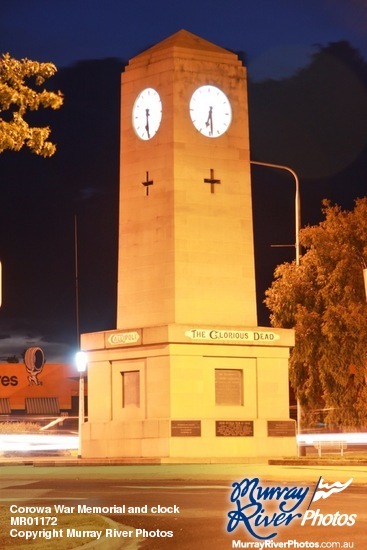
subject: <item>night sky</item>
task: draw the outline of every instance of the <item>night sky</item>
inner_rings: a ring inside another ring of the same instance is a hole
[[[10,52],[13,56],[54,62],[59,68],[83,59],[99,59],[109,57],[129,59],[141,51],[183,28],[230,50],[246,52],[250,77],[258,79],[288,75],[301,65],[305,65],[316,45],[341,40],[349,40],[366,58],[367,50],[367,6],[365,0],[309,0],[305,2],[290,0],[187,0],[183,2],[172,0],[141,0],[137,2],[127,2],[123,0],[31,0],[14,0],[2,4],[0,24],[0,50]]]
[[[40,113],[41,123],[51,125],[58,149],[53,159],[41,159],[28,152],[4,153],[0,156],[0,258],[3,263],[3,306],[0,310],[0,361],[11,355],[19,356],[25,348],[35,344],[43,348],[48,362],[69,361],[76,348],[75,274],[74,258],[75,248],[74,229],[75,215],[78,222],[79,285],[79,312],[81,332],[115,328],[118,174],[118,129],[119,75],[130,58],[183,28],[238,54],[245,62],[252,85],[250,108],[255,114],[250,124],[253,152],[267,154],[262,160],[278,164],[292,163],[292,167],[300,170],[304,223],[317,223],[320,218],[320,201],[326,196],[350,208],[355,198],[363,193],[367,162],[359,154],[366,145],[364,136],[367,132],[363,117],[367,112],[367,90],[352,76],[339,76],[345,84],[345,93],[357,98],[362,113],[341,111],[339,104],[325,101],[341,136],[360,124],[365,128],[352,134],[339,148],[346,154],[335,153],[332,160],[317,163],[318,150],[307,149],[313,135],[284,157],[265,121],[266,116],[277,129],[276,105],[266,100],[273,84],[279,93],[282,80],[288,81],[302,69],[307,82],[307,68],[316,52],[332,43],[344,41],[367,61],[367,5],[365,0],[309,0],[305,2],[290,0],[187,0],[181,3],[170,0],[127,2],[123,0],[32,0],[12,0],[1,7],[0,28],[0,53],[8,52],[14,57],[54,62],[60,71],[49,83],[50,88],[61,89],[65,96],[65,104],[60,111]],[[255,222],[259,236],[258,257],[265,254],[266,260],[257,260],[269,273],[279,262],[292,260],[292,250],[271,251],[264,235],[275,231],[266,227],[283,226],[285,232],[273,237],[293,243],[292,180],[278,185],[278,179],[271,193],[266,192],[268,181],[257,187],[254,198],[256,202]],[[284,90],[283,98],[297,98],[306,87],[300,77]],[[279,121],[282,135],[276,141],[293,140],[291,112],[288,120]],[[310,157],[306,163],[299,159],[299,150]],[[319,140],[330,141],[330,136],[316,133]],[[281,205],[287,219],[276,217]],[[270,173],[262,179],[279,178],[280,174]],[[276,81],[265,87],[261,84],[270,79]],[[358,184],[349,181],[357,173]],[[316,173],[315,166],[328,169]],[[270,281],[267,273],[262,284]],[[267,139],[275,145],[263,143]],[[353,164],[353,172],[346,172]],[[270,202],[275,207],[266,209]]]

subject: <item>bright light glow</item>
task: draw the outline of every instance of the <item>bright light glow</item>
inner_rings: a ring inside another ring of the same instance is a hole
[[[78,372],[85,372],[87,365],[87,355],[84,351],[80,351],[76,353],[75,358],[76,365]]]
[[[227,97],[221,89],[211,85],[205,85],[198,88],[192,95],[189,106],[191,119],[196,129],[206,137],[215,138],[221,136],[230,126],[232,115],[231,105]]]
[[[49,435],[27,434],[0,434],[0,448],[2,452],[15,451],[29,452],[36,451],[67,450],[74,450],[78,449],[78,435]]]
[[[367,432],[359,432],[354,433],[325,433],[319,434],[315,433],[309,434],[301,434],[297,435],[297,441],[298,445],[306,446],[304,445],[313,446],[320,442],[344,442],[351,445],[357,445],[361,444],[367,445]]]
[[[134,104],[132,115],[134,129],[139,138],[143,140],[149,140],[157,133],[162,119],[162,105],[160,97],[157,91],[152,88],[145,88],[138,96]]]

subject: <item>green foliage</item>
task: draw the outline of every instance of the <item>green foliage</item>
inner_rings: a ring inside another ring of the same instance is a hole
[[[0,153],[6,150],[18,151],[24,146],[28,147],[32,152],[45,157],[52,156],[57,148],[48,138],[50,134],[50,127],[39,127],[31,126],[25,119],[25,115],[30,111],[37,111],[40,107],[57,109],[61,106],[63,101],[62,94],[48,91],[44,89],[39,90],[46,80],[55,74],[57,68],[51,63],[40,63],[26,59],[18,60],[11,58],[7,52],[0,58]]]
[[[300,265],[286,263],[276,267],[274,284],[267,290],[265,303],[271,311],[271,321],[273,326],[296,329],[296,345],[291,355],[290,366],[291,383],[305,411],[323,408],[329,410],[326,419],[332,429],[367,429],[367,308],[362,269],[366,267],[367,251],[367,198],[356,200],[354,211],[344,211],[338,206],[325,201],[323,211],[325,218],[319,225],[305,228],[300,233],[300,241],[306,252],[301,259]]]

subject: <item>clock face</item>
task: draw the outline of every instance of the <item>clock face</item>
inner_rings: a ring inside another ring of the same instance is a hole
[[[217,87],[210,85],[205,85],[198,88],[193,94],[190,101],[190,113],[191,119],[196,129],[206,137],[215,138],[221,136],[229,128],[232,117],[232,111],[230,103],[224,92]]]
[[[132,120],[134,129],[138,137],[143,140],[150,140],[158,132],[162,117],[162,105],[160,97],[157,91],[152,88],[146,88],[140,92],[135,101],[132,113]]]

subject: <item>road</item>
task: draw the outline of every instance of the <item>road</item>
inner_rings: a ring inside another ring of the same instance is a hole
[[[6,506],[15,503],[19,505],[41,504],[45,505],[62,504],[69,506],[85,503],[90,506],[125,507],[125,514],[105,514],[118,523],[149,532],[173,532],[173,538],[152,537],[136,539],[136,547],[142,550],[176,549],[181,550],[228,550],[234,547],[232,541],[251,542],[261,540],[250,536],[242,523],[231,533],[227,532],[228,512],[234,509],[234,503],[230,502],[231,482],[227,480],[169,479],[140,479],[136,476],[130,479],[120,475],[118,469],[107,468],[104,475],[103,468],[99,468],[100,474],[88,476],[87,469],[75,467],[49,469],[48,475],[44,475],[41,468],[28,469],[30,475],[24,475],[25,467],[19,467],[20,476],[6,476],[6,468],[1,468],[1,504]],[[366,522],[367,518],[366,485],[351,485],[343,492],[334,494],[329,498],[312,504],[310,510],[319,509],[329,523],[338,511],[343,524],[351,514],[357,514],[355,524],[351,526],[314,526],[310,518],[303,527],[296,517],[289,525],[276,527],[272,525],[264,532],[277,531],[277,536],[271,540],[278,542],[292,540],[300,543],[329,541],[349,544],[346,548],[367,548]],[[295,487],[305,490],[309,486],[309,491],[299,510],[305,512],[318,479],[314,482],[260,482],[263,487]],[[263,516],[272,516],[276,508],[274,501],[265,502]],[[153,513],[155,506],[172,507],[173,513]],[[106,541],[101,550],[108,550],[110,544]],[[128,513],[128,507],[134,507],[134,513]],[[257,534],[262,535],[261,528],[255,528]],[[327,481],[335,482],[335,478]]]

